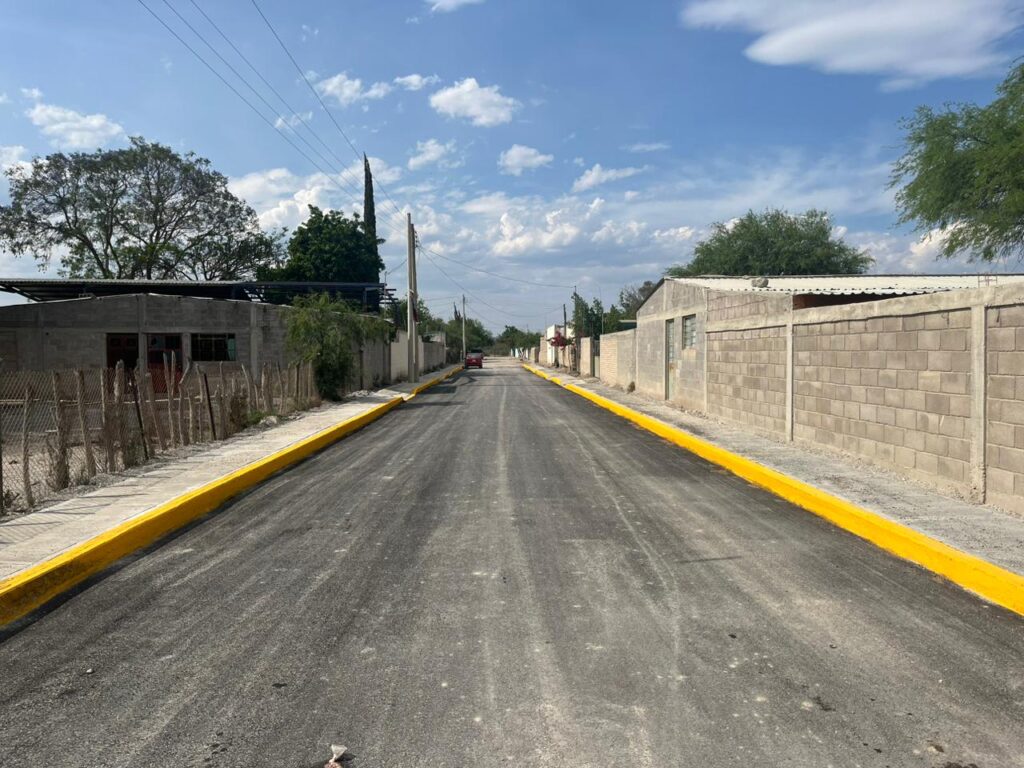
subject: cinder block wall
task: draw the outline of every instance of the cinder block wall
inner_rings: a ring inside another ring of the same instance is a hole
[[[988,492],[992,503],[1024,512],[1024,305],[994,307],[987,310],[986,326],[987,348],[987,423],[985,451],[986,455]]]
[[[773,327],[709,333],[707,337],[707,405],[709,413],[746,424],[759,430],[781,435],[786,435],[786,327]]]
[[[703,409],[705,404],[704,330],[706,311],[705,289],[673,281],[665,280],[638,311],[636,335],[636,390],[651,397],[664,398],[670,392],[672,402],[689,409]],[[683,317],[694,316],[697,325],[694,347],[683,348]],[[666,367],[666,351],[669,345],[673,348],[675,360],[674,371]],[[667,337],[670,320],[673,338]]]
[[[580,339],[580,358],[579,365],[581,375],[588,376],[593,376],[592,343],[592,339],[588,337]]]
[[[849,452],[882,465],[894,465],[901,471],[965,493],[970,492],[971,346],[971,310],[967,308],[959,310],[812,324],[794,326],[794,438]]]
[[[635,331],[631,330],[601,335],[601,358],[599,375],[601,382],[623,389],[628,389],[630,384],[635,383]]]

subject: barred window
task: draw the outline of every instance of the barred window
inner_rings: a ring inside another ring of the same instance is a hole
[[[695,348],[696,344],[696,315],[690,315],[682,318],[683,349],[688,349]]]
[[[191,334],[191,360],[199,362],[209,362],[236,361],[236,345],[235,334]]]

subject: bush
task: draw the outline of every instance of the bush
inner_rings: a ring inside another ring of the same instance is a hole
[[[332,400],[340,399],[346,387],[353,379],[357,369],[353,349],[368,339],[386,339],[390,331],[389,325],[380,319],[357,314],[344,301],[332,299],[327,293],[297,297],[293,302],[293,311],[289,312],[286,323],[288,350],[294,359],[313,363],[315,384],[322,397]]]

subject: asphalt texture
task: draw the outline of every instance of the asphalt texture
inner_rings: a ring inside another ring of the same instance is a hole
[[[976,598],[508,363],[496,362],[438,385],[355,435],[271,480],[150,552],[127,561],[58,606],[8,631],[0,641],[0,766],[25,766],[323,766],[331,742],[348,746],[351,768],[474,766],[906,766],[991,768],[1024,765],[1024,620]]]

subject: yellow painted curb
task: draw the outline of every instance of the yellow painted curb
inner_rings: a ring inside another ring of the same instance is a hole
[[[460,366],[414,389],[410,396],[397,396],[359,415],[341,422],[126,521],[41,563],[0,581],[0,627],[26,615],[125,556],[151,544],[175,530],[212,511],[231,498],[261,482],[273,474],[317,452],[369,424],[410,398],[460,371]]]
[[[810,485],[696,437],[680,429],[573,384],[566,384],[556,377],[525,364],[525,369],[566,389],[705,459],[762,488],[902,558],[915,563],[990,601],[1024,616],[1024,577],[883,517]]]

